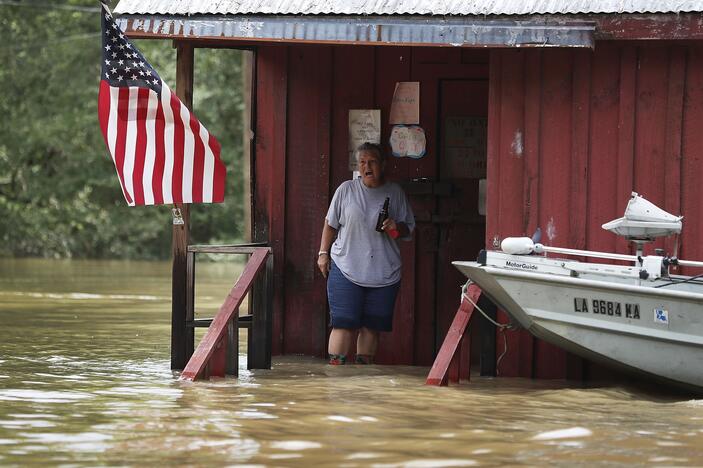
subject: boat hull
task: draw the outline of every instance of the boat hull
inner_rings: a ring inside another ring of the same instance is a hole
[[[703,294],[657,289],[641,286],[536,273],[486,266],[473,262],[452,262],[458,269],[481,288],[486,295],[517,322],[535,336],[582,357],[608,365],[648,375],[697,392],[703,391]]]

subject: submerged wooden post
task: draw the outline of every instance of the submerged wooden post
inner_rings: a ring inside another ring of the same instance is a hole
[[[491,376],[495,377],[497,374],[496,349],[496,326],[487,319],[481,316],[480,326],[481,328],[480,351],[480,376]],[[497,307],[485,295],[481,295],[478,305],[492,321],[497,321]]]
[[[250,295],[250,299],[253,303],[252,312],[252,323],[248,333],[248,356],[247,365],[248,369],[271,369],[272,328],[273,290],[274,259],[272,254],[267,260],[265,271],[258,277]]]
[[[187,248],[189,241],[189,204],[176,204],[173,209],[180,211],[180,218],[174,212],[172,238],[173,265],[172,270],[172,303],[171,368],[179,370],[184,368],[189,357],[189,349],[192,354],[194,338],[194,329],[187,327],[187,319],[186,315],[187,305]],[[192,110],[193,82],[193,69],[194,51],[191,44],[177,41],[177,61],[176,94],[188,108]]]
[[[227,326],[225,354],[225,374],[231,376],[238,377],[238,357],[239,339],[238,335],[239,327],[239,307],[234,312]]]

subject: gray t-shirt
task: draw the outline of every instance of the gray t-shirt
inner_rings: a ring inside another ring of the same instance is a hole
[[[390,182],[375,188],[366,187],[360,178],[343,182],[335,192],[326,216],[327,225],[339,231],[331,249],[331,257],[344,276],[357,285],[368,287],[380,287],[394,284],[400,280],[401,272],[401,263],[400,250],[395,240],[385,233],[376,232],[375,227],[386,197],[389,197],[389,217],[408,226],[411,234],[415,226],[414,214],[402,189],[398,184]],[[410,235],[403,240],[411,239]]]

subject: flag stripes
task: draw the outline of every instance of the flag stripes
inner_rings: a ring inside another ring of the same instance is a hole
[[[102,133],[113,160],[126,201],[130,206],[175,203],[221,202],[224,198],[225,167],[219,158],[220,148],[217,141],[171,91],[166,84],[162,82],[160,95],[151,88],[130,86],[116,87],[102,79],[99,94],[99,117]]]

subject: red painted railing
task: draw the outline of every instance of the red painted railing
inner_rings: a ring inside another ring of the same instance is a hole
[[[240,306],[244,298],[251,288],[257,276],[264,266],[270,254],[270,248],[254,248],[250,258],[239,278],[231,290],[208,329],[183,371],[180,378],[186,380],[206,379],[212,376],[224,376],[226,372],[227,353],[237,355],[238,349],[228,349],[227,341],[236,343],[236,340],[228,340],[228,334],[238,334],[237,320]]]
[[[473,316],[475,305],[481,295],[481,288],[471,283],[466,294],[472,302],[463,297],[458,310],[426,380],[426,385],[447,386],[449,380],[457,383],[461,379],[469,380],[470,370],[470,340],[467,330]]]

